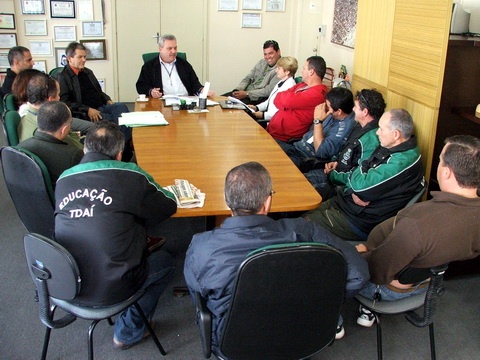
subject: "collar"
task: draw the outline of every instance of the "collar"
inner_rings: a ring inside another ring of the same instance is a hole
[[[159,57],[160,63],[164,65],[165,66],[174,66],[177,60],[175,57],[175,60],[170,63],[167,63],[162,60],[159,54]]]
[[[265,215],[248,215],[244,216],[232,216],[225,219],[222,225],[222,228],[227,229],[249,227],[254,227],[259,225],[271,223],[276,221]]]
[[[106,155],[101,153],[91,152],[87,153],[85,153],[80,163],[86,163],[104,160],[113,160],[113,159]]]
[[[57,138],[51,134],[40,130],[38,129],[36,129],[33,138],[49,142],[54,143],[66,145],[68,145],[67,143]]]
[[[84,72],[86,70],[84,69],[80,69],[74,68],[69,65],[68,65],[70,69],[71,69],[74,74],[78,76],[80,72]]]

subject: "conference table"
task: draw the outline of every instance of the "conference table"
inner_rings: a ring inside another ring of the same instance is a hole
[[[174,217],[187,217],[212,216],[222,219],[231,214],[224,200],[224,182],[227,172],[234,167],[245,162],[256,161],[264,165],[271,174],[274,193],[272,201],[271,212],[290,212],[314,209],[321,203],[321,197],[287,156],[272,137],[255,121],[242,110],[232,109],[223,109],[218,105],[208,107],[208,112],[190,113],[186,110],[175,110],[170,106],[164,106],[163,100],[149,98],[147,102],[136,102],[134,111],[160,111],[170,125],[138,127],[133,128],[133,142],[138,165],[150,174],[162,186],[173,185],[175,179],[185,179],[206,194],[204,206],[200,208],[183,209],[179,208]],[[214,101],[222,101],[223,97],[216,97]]]

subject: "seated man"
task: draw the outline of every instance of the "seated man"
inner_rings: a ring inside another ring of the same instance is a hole
[[[7,56],[10,67],[11,68],[7,69],[5,78],[0,89],[0,100],[7,94],[12,92],[12,86],[15,79],[19,72],[25,69],[32,69],[34,64],[30,50],[28,48],[21,46],[15,46],[10,49]]]
[[[83,155],[83,150],[73,145],[63,141],[68,136],[71,127],[72,119],[70,110],[64,103],[57,101],[52,101],[44,104],[40,107],[37,117],[38,128],[32,137],[20,142],[18,146],[30,151],[39,157],[44,163],[48,171],[54,188],[57,180],[62,173],[67,169],[79,163]]]
[[[423,170],[419,152],[413,132],[414,126],[412,118],[406,110],[400,109],[394,109],[385,113],[380,119],[377,134],[381,143],[369,158],[359,160],[358,166],[338,179],[336,183],[344,187],[335,197],[321,204],[320,207],[305,214],[304,217],[321,225],[343,239],[349,241],[365,241],[369,233],[376,225],[394,215],[407,204],[410,199],[424,187]]]
[[[353,111],[355,115],[355,121],[352,130],[340,152],[331,157],[331,161],[318,168],[313,168],[314,163],[303,163],[301,169],[309,181],[321,195],[324,202],[334,196],[336,192],[336,186],[329,179],[329,177],[334,178],[341,176],[340,174],[347,173],[358,165],[359,159],[369,157],[377,147],[379,143],[376,133],[378,126],[378,121],[384,112],[386,105],[384,100],[382,94],[375,90],[364,89],[357,92],[355,97]],[[310,165],[309,168],[304,165]]]
[[[279,142],[287,142],[292,139],[300,139],[309,129],[312,123],[315,107],[320,104],[325,102],[325,97],[328,91],[326,86],[322,83],[323,77],[326,71],[326,64],[323,58],[319,56],[312,56],[307,59],[302,70],[302,82],[283,92],[277,94],[274,103],[278,110],[268,124],[267,129],[271,136]]]
[[[152,319],[160,296],[164,291],[175,268],[175,261],[167,252],[160,250],[149,255],[147,251],[146,223],[157,223],[166,219],[176,212],[177,207],[173,194],[163,189],[153,178],[134,163],[125,163],[120,161],[125,142],[124,137],[118,126],[111,122],[101,120],[87,135],[85,141],[85,154],[80,164],[64,172],[57,182],[55,193],[55,236],[57,241],[68,249],[76,260],[82,277],[82,287],[80,293],[72,302],[92,306],[111,305],[126,299],[143,287],[146,292],[139,303],[147,318]],[[145,324],[133,305],[116,318],[114,333],[114,344],[117,348],[125,349],[142,340],[145,330]]]
[[[142,67],[136,86],[138,94],[144,94],[153,98],[160,98],[164,95],[174,95],[189,96],[197,95],[202,91],[203,86],[199,81],[197,76],[192,66],[184,59],[177,57],[177,42],[175,36],[170,34],[160,36],[158,43],[159,49],[159,57],[146,62]],[[214,96],[214,92],[209,91],[209,96]]]
[[[221,227],[194,236],[186,254],[184,273],[187,284],[191,292],[199,292],[207,301],[207,305],[213,315],[213,336],[212,347],[218,347],[218,337],[222,327],[225,313],[229,306],[233,289],[234,279],[241,263],[251,251],[264,246],[275,244],[301,242],[315,242],[328,244],[340,250],[345,257],[348,269],[345,297],[352,297],[369,278],[366,265],[353,246],[337,239],[326,231],[312,223],[300,218],[275,220],[267,216],[270,209],[273,194],[271,177],[265,167],[255,161],[236,166],[227,174],[225,184],[225,200],[232,213],[232,217],[227,218]],[[342,338],[344,331],[340,319],[336,338]]]
[[[38,72],[32,76],[28,82],[26,91],[28,102],[26,108],[26,113],[22,118],[17,129],[19,140],[20,142],[33,136],[38,126],[37,121],[37,115],[40,107],[47,102],[52,101],[57,101],[61,98],[59,96],[60,90],[59,83],[54,79],[43,73]],[[82,134],[86,134],[93,124],[87,121],[79,119],[72,119],[71,129]],[[80,149],[83,149],[83,144],[80,143],[78,134],[71,132],[63,141]],[[16,80],[20,80],[25,72],[23,72],[15,79],[14,86],[18,85]]]
[[[480,181],[480,139],[467,135],[457,135],[446,139],[437,170],[437,178],[441,191],[431,191],[432,200],[416,204],[400,211],[396,216],[385,221],[375,227],[370,234],[366,243],[357,245],[359,251],[364,252],[369,265],[371,280],[359,294],[371,299],[376,298],[380,301],[393,301],[426,291],[426,284],[401,284],[394,278],[404,267],[423,268],[435,267],[454,261],[474,258],[480,254],[480,224],[478,220],[480,212],[480,200],[478,192]],[[356,320],[359,325],[370,327],[374,322],[374,316],[368,310],[361,307],[360,317]]]
[[[246,104],[256,105],[266,100],[276,85],[279,81],[279,79],[276,75],[275,70],[277,62],[281,57],[281,52],[279,48],[279,44],[273,40],[268,40],[263,45],[263,59],[259,60],[254,67],[237,86],[233,91],[223,94],[223,96],[232,96],[240,100]]]
[[[345,142],[353,127],[355,114],[352,110],[354,103],[352,92],[349,89],[338,87],[328,91],[325,103],[316,106],[314,113],[313,124],[311,130],[306,133],[301,140],[293,144],[281,143],[282,147],[293,162],[300,168],[303,161],[309,158],[314,158],[328,160],[338,153]]]

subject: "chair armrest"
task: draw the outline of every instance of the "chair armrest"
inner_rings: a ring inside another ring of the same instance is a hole
[[[207,300],[201,296],[200,292],[195,292],[194,296],[195,298],[197,322],[200,332],[202,344],[203,353],[205,358],[209,359],[211,355],[212,329],[212,315],[210,311],[207,306]]]

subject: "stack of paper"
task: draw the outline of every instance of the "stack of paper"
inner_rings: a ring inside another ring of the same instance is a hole
[[[165,101],[165,106],[179,105],[181,104],[181,100],[185,100],[186,105],[190,105],[193,102],[199,103],[198,97],[196,96],[185,96],[169,95],[165,95],[161,98]],[[219,105],[218,104],[220,103],[207,99],[207,106]]]
[[[167,125],[169,124],[165,119],[163,114],[158,111],[145,111],[141,112],[136,112],[122,113],[121,117],[119,117],[119,125],[124,125],[128,127],[150,126]]]

